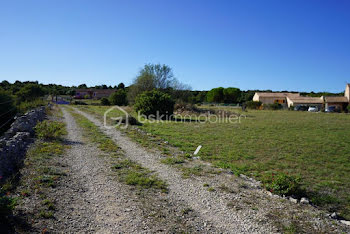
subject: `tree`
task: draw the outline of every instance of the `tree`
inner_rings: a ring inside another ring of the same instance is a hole
[[[219,88],[215,88],[211,90],[207,93],[207,101],[210,102],[214,102],[219,103],[224,101],[224,95],[223,90],[224,92],[224,88],[220,87]]]
[[[117,89],[125,89],[125,87],[124,83],[119,83],[117,87]]]
[[[82,84],[78,86],[78,89],[87,89],[87,85],[86,84]]]
[[[241,90],[237,88],[229,87],[230,88],[226,88],[223,90],[224,100],[225,103],[238,103],[241,95]]]
[[[130,102],[134,102],[135,98],[140,94],[146,91],[150,91],[154,89],[166,92],[173,92],[179,90],[187,89],[188,87],[180,83],[174,76],[172,70],[169,66],[165,65],[157,64],[147,64],[139,71],[139,75],[136,78],[133,83],[129,88],[128,99]]]
[[[110,101],[106,98],[104,96],[101,100],[101,105],[106,106],[110,105]]]
[[[134,106],[136,112],[140,112],[141,114],[146,115],[148,119],[149,118],[154,114],[154,118],[160,118],[168,116],[173,114],[175,101],[174,102],[170,95],[167,94],[156,90],[151,90],[153,91],[147,91],[141,94],[136,98]]]
[[[118,90],[110,95],[109,100],[112,105],[117,105],[122,106],[127,105],[127,95],[125,90],[121,89]]]
[[[16,94],[20,101],[31,101],[36,99],[44,95],[45,93],[41,86],[37,84],[27,84],[19,90]]]

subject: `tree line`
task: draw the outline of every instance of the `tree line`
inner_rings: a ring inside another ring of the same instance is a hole
[[[170,103],[182,103],[199,104],[205,102],[211,103],[242,104],[252,100],[255,92],[271,92],[271,90],[250,90],[244,91],[234,87],[223,88],[223,87],[214,88],[209,91],[192,91],[190,86],[182,83],[175,77],[172,68],[164,64],[146,64],[139,72],[130,86],[126,87],[122,82],[113,86],[104,84],[89,87],[85,84],[81,84],[76,86],[66,86],[54,84],[42,84],[37,81],[24,81],[26,82],[16,81],[13,84],[5,80],[0,83],[0,127],[3,129],[6,124],[10,124],[10,120],[17,112],[23,112],[36,106],[45,104],[44,95],[65,95],[74,96],[77,89],[112,89],[117,90],[108,98],[104,98],[100,101],[102,105],[134,105],[142,109],[145,103],[155,102],[157,106],[166,105]],[[324,93],[326,92],[316,93],[301,93],[307,96],[338,95],[343,95],[343,93]],[[158,100],[166,100],[163,104]],[[135,103],[138,101],[142,103]]]

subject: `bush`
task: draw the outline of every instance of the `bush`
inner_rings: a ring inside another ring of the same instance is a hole
[[[302,190],[300,186],[300,178],[298,177],[290,176],[284,173],[280,173],[276,174],[275,173],[271,173],[266,175],[263,179],[263,182],[266,189],[273,193],[280,195],[284,195],[289,196],[293,195],[296,196],[301,196],[302,192]]]
[[[101,105],[107,106],[110,105],[110,101],[106,98],[102,98],[101,101]]]
[[[124,106],[127,105],[127,94],[125,90],[121,89],[118,90],[110,95],[109,100],[112,105]]]
[[[64,126],[64,124],[60,122],[54,121],[44,120],[46,121],[40,122],[38,123],[35,128],[36,135],[41,139],[47,140],[60,139],[62,135],[65,135],[66,133]]]
[[[136,111],[148,117],[150,117],[150,115],[153,115],[158,118],[162,116],[168,116],[173,114],[175,102],[172,99],[170,95],[161,92],[156,90],[152,90],[154,91],[147,91],[143,93],[136,98],[134,107]]]
[[[251,101],[247,101],[246,103],[246,107],[250,109],[259,109],[261,107],[262,103],[262,102]]]
[[[283,106],[281,104],[277,103],[272,103],[274,104],[269,104],[263,105],[263,108],[267,110],[279,110],[283,108]]]
[[[348,113],[350,113],[350,103],[347,107]]]
[[[84,94],[84,99],[90,99],[90,95],[86,94],[85,96]]]
[[[1,227],[1,223],[5,221],[7,217],[8,216],[12,214],[12,210],[13,210],[16,204],[15,200],[7,196],[4,191],[0,188],[0,225]]]
[[[86,105],[88,104],[82,101],[74,101],[73,104],[76,105]]]

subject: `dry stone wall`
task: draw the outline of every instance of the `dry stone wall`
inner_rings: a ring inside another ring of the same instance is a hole
[[[4,180],[17,171],[23,162],[24,157],[29,144],[33,141],[34,132],[34,128],[38,121],[42,121],[45,117],[45,107],[38,107],[15,119],[10,128],[0,139],[0,182]]]

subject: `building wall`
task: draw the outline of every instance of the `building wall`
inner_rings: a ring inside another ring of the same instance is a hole
[[[259,102],[257,101],[259,101],[259,97],[257,93],[255,93],[253,97],[253,101]]]
[[[344,96],[347,97],[347,98],[350,103],[350,84],[347,84],[346,87]]]

